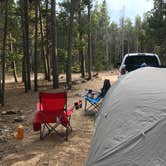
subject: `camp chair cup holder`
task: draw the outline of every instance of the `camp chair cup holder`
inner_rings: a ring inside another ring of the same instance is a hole
[[[82,109],[82,100],[79,100],[79,102],[75,102],[74,105],[76,110],[80,109],[81,107]]]

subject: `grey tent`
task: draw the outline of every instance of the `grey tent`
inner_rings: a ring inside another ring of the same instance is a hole
[[[159,166],[166,166],[166,69],[155,68],[149,67],[145,67],[134,71],[125,76],[122,80],[118,81],[107,93],[105,98],[97,120],[89,154],[87,160],[86,165],[89,166]]]

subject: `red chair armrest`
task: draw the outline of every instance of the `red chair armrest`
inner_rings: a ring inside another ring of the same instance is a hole
[[[66,112],[66,114],[68,117],[72,115],[70,114],[72,114],[75,107],[76,106],[72,106],[68,108]]]

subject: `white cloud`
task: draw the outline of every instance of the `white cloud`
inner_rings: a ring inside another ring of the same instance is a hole
[[[142,17],[145,12],[150,11],[153,7],[153,1],[151,0],[120,0],[105,0],[107,1],[108,9],[111,19],[112,20],[118,22],[120,18],[124,13],[125,15],[125,17],[130,17],[133,22],[136,15],[140,15]],[[100,4],[103,0],[99,0]]]

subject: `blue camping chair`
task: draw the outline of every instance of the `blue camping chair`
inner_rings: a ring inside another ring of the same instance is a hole
[[[101,102],[104,97],[111,86],[111,84],[109,80],[107,79],[105,79],[104,82],[103,87],[100,92],[94,91],[90,89],[85,91],[87,91],[87,92],[85,96],[84,95],[85,103],[85,111],[97,111],[97,112],[99,111],[99,107],[101,104]],[[87,104],[89,103],[90,105]]]

